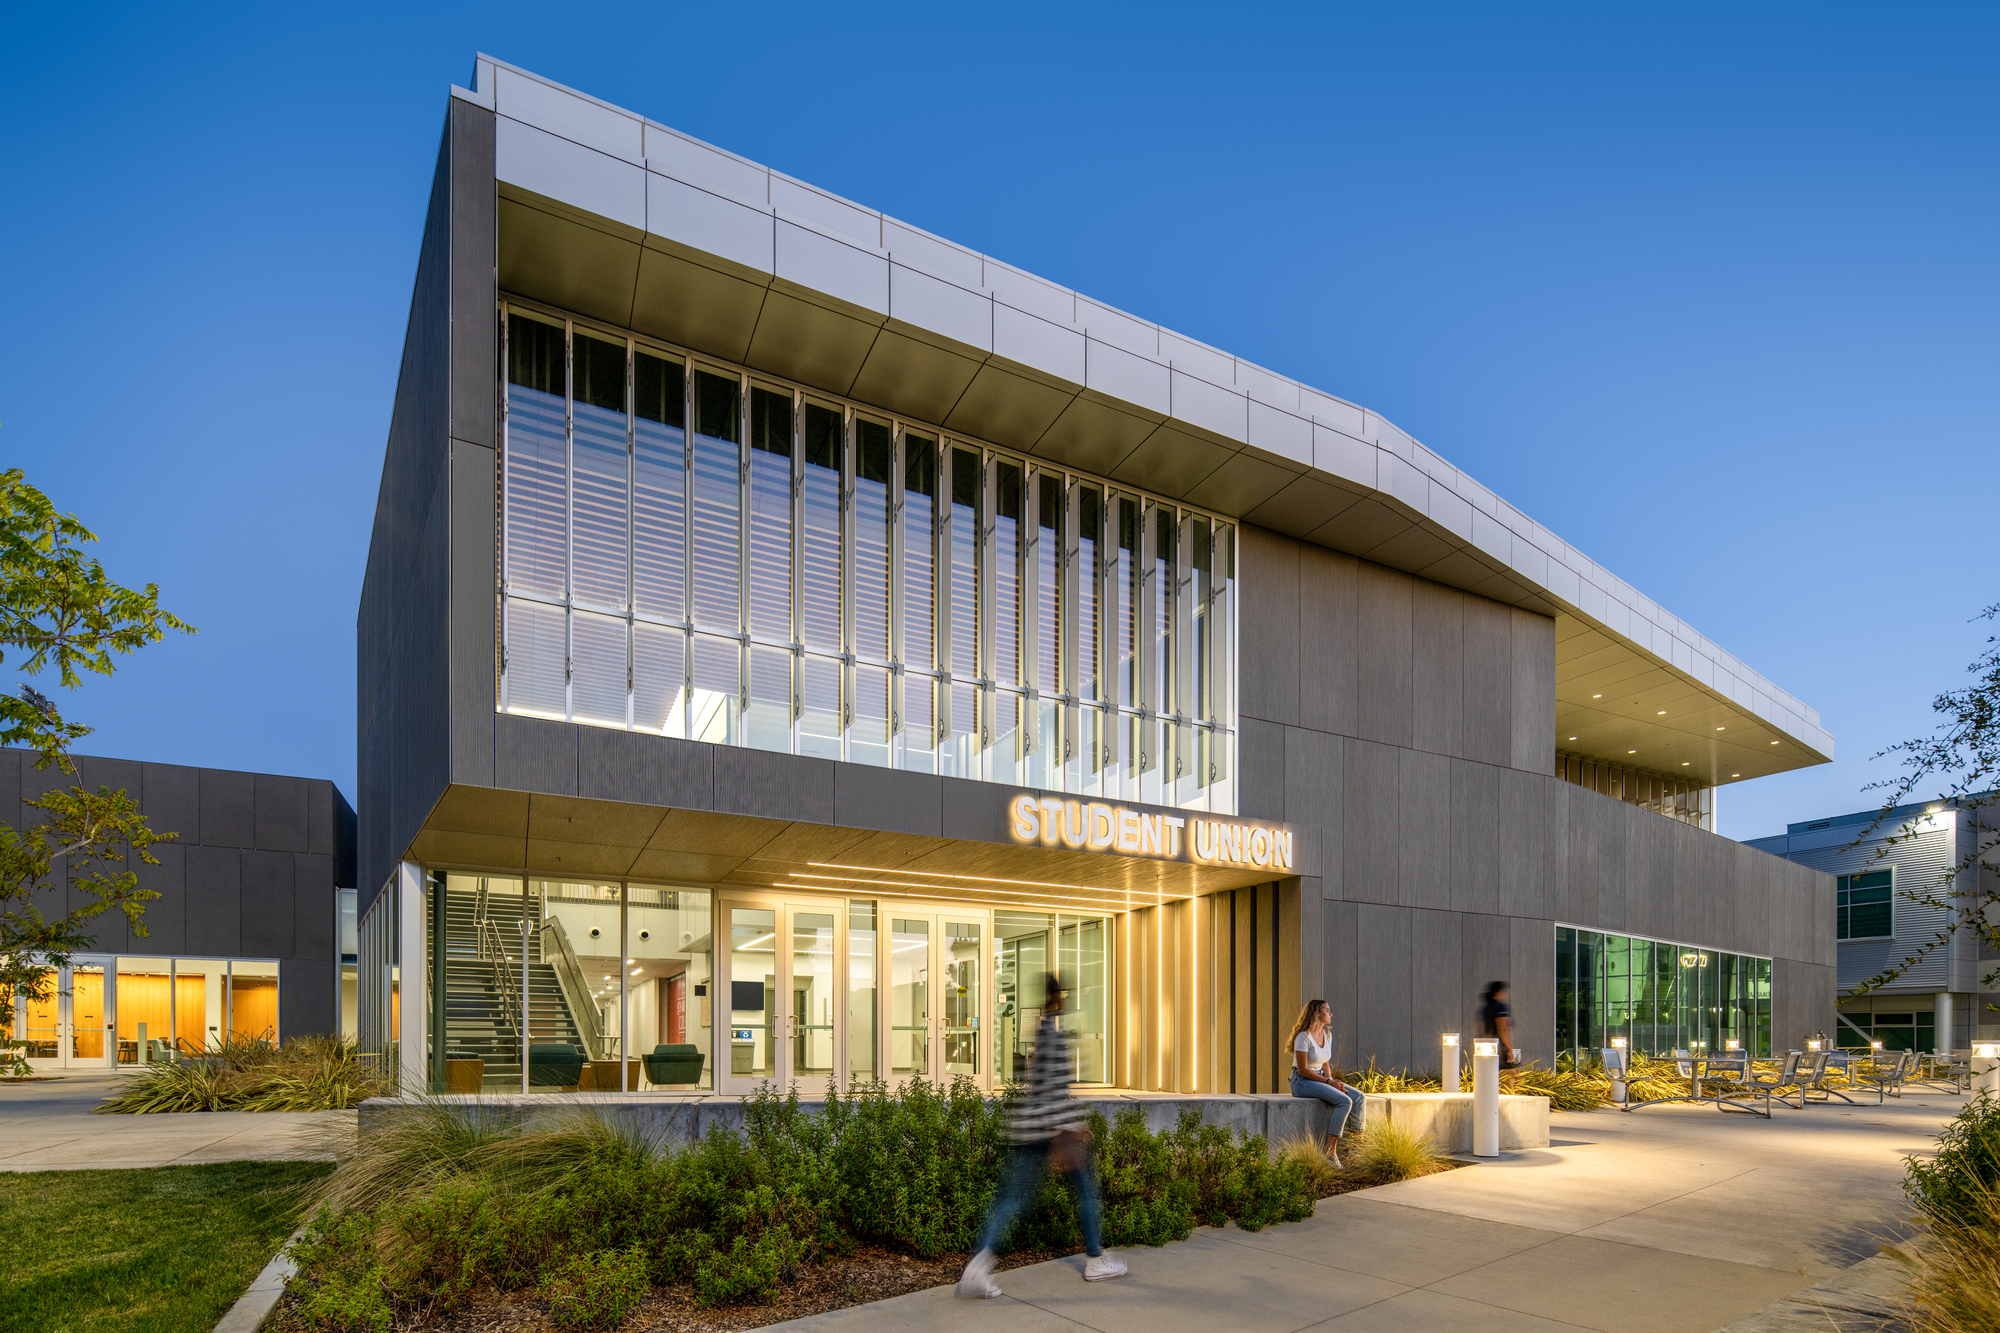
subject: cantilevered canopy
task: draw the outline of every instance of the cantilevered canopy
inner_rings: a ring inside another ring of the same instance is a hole
[[[976,439],[1148,489],[1227,516],[1558,619],[1558,749],[1717,784],[1826,761],[1834,747],[1817,714],[1378,415],[635,115],[482,56],[470,100],[495,109],[499,280],[502,291]]]
[[[914,835],[731,814],[454,785],[439,801],[407,854],[431,868],[502,871],[581,881],[620,879],[896,898],[951,899],[1118,912],[1270,881],[1273,872],[959,838]]]

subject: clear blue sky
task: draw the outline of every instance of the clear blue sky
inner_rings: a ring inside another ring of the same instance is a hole
[[[1865,805],[1870,753],[1927,725],[1930,695],[1960,680],[1984,633],[1969,617],[2000,594],[1994,520],[2000,13],[1989,6],[1396,6],[1043,8],[353,4],[336,7],[40,7],[10,15],[0,47],[1,456],[98,529],[113,576],[161,585],[165,603],[201,627],[62,702],[99,729],[88,751],[331,777],[355,796],[353,625],[420,231],[447,95],[483,49],[1380,411],[1820,711],[1841,749],[1837,764],[1724,790],[1721,829],[1738,838]]]

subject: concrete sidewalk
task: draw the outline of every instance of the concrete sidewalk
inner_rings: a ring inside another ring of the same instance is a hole
[[[1312,1220],[1255,1233],[1205,1228],[1184,1244],[1121,1251],[1132,1274],[1114,1283],[1084,1284],[1077,1258],[1001,1273],[1002,1300],[958,1301],[941,1288],[775,1326],[787,1330],[868,1329],[870,1333],[1095,1330],[1112,1333],[1283,1333],[1310,1328],[1342,1333],[1523,1332],[1585,1328],[1612,1333],[1709,1333],[1873,1256],[1877,1242],[1906,1234],[1901,1158],[1931,1149],[1936,1133],[1965,1100],[1931,1093],[1875,1106],[1816,1105],[1766,1121],[1689,1106],[1554,1116],[1551,1148],[1321,1202]]]
[[[333,1144],[353,1134],[355,1112],[265,1113],[228,1112],[98,1116],[91,1111],[120,1086],[121,1074],[66,1075],[53,1081],[0,1085],[0,1172],[148,1167],[248,1160],[331,1159]]]

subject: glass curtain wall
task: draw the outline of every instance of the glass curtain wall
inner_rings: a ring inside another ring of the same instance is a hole
[[[450,872],[434,877],[430,920],[434,1039],[443,1038],[442,1058],[433,1050],[434,1080],[450,1092],[518,1090],[522,1085],[521,1051],[525,1026],[530,1091],[643,1090],[659,1072],[662,1087],[710,1087],[710,897],[707,891],[612,881],[580,881]]]
[[[1091,479],[652,347],[555,316],[509,307],[505,321],[500,707],[509,712],[1067,792],[1234,813],[1235,528],[1227,522]]]
[[[1722,1051],[1732,1039],[1756,1056],[1771,1055],[1771,960],[1651,939],[1558,926],[1556,930],[1556,1026],[1559,1057],[1589,1063],[1616,1038],[1624,1038],[1630,1050],[1650,1056],[1669,1056],[1676,1051]]]
[[[1046,976],[1055,972],[1069,988],[1068,1006],[1062,1022],[1072,1033],[1077,1082],[1104,1083],[1108,1066],[1110,997],[1106,918],[997,908],[994,914],[994,1080],[996,1085],[1025,1079],[1039,1015],[1046,1000]]]

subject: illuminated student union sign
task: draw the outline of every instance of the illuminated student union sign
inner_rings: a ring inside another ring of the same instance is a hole
[[[1263,823],[1142,809],[1121,805],[1023,793],[1009,801],[1010,835],[1019,844],[1291,872],[1296,862],[1294,830]]]

